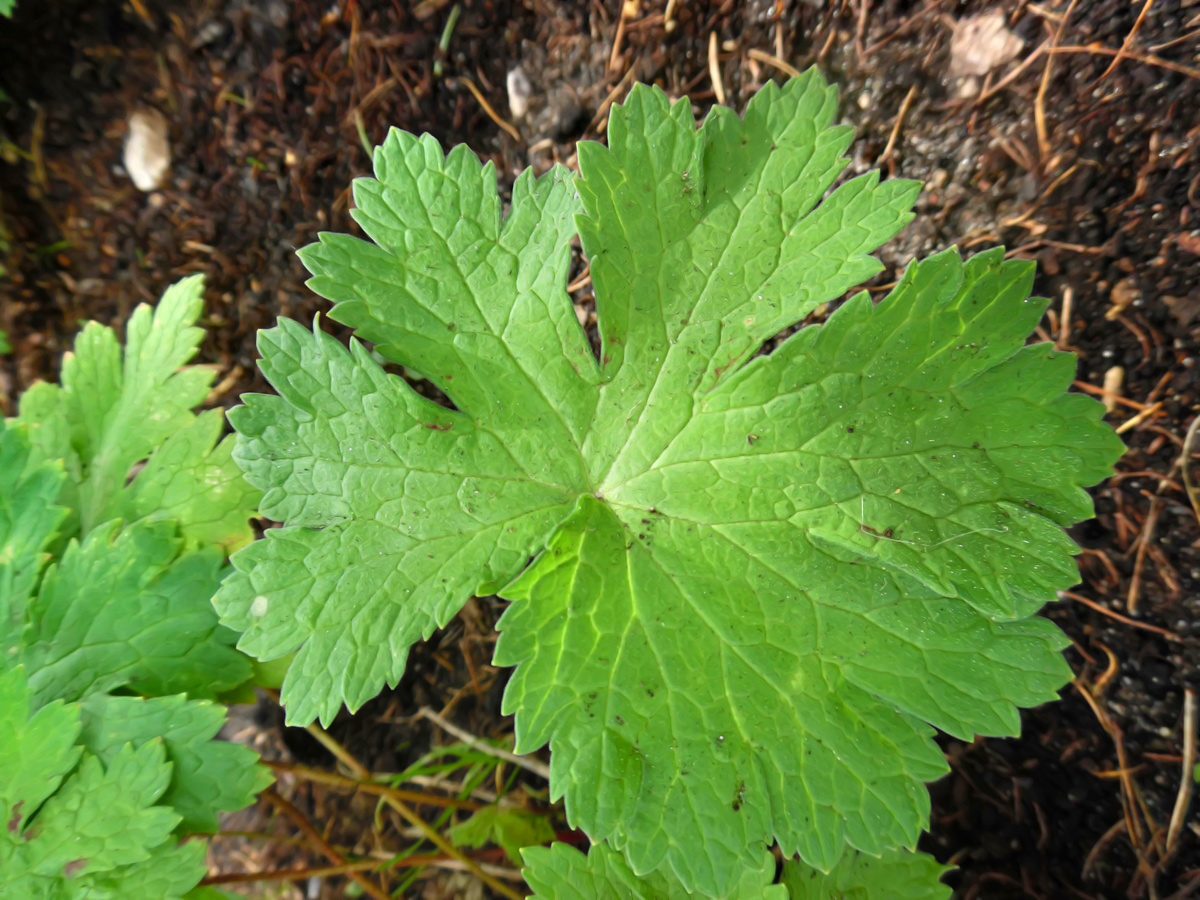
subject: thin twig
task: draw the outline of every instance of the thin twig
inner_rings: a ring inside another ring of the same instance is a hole
[[[1137,806],[1132,778],[1126,756],[1122,731],[1100,705],[1089,689],[1077,679],[1072,684],[1090,707],[1099,722],[1112,741],[1116,751],[1122,789],[1120,795],[1131,842],[1137,853],[1140,863],[1145,840],[1140,821],[1137,817]]]
[[[1182,642],[1182,638],[1163,628],[1132,619],[1105,607],[1095,601],[1076,593],[1069,591],[1061,591],[1060,595],[1081,603],[1106,616],[1129,626],[1152,632],[1160,635],[1166,639],[1175,642]]]
[[[1146,554],[1149,546],[1154,539],[1157,522],[1162,506],[1162,499],[1156,494],[1151,496],[1151,502],[1142,531],[1138,541],[1131,582],[1127,596],[1126,607],[1130,615],[1137,615],[1139,611],[1142,574]]]
[[[751,48],[747,51],[747,55],[751,58],[757,61],[774,67],[791,77],[800,77],[800,71],[782,59],[778,57],[756,49]]]
[[[403,818],[422,832],[425,838],[462,865],[491,888],[511,900],[525,900],[522,896],[485,871],[474,861],[457,849],[411,808],[392,793],[382,794],[384,802],[398,813]],[[370,772],[341,744],[314,724],[307,729],[358,777],[364,780],[370,779]]]
[[[462,742],[479,751],[508,761],[548,780],[550,776],[549,767],[537,760],[494,746],[447,720],[429,707],[421,707],[418,711],[418,715],[425,717]]]
[[[307,781],[324,784],[349,790],[356,790],[379,796],[393,796],[405,802],[442,808],[477,810],[490,804],[474,801],[442,796],[398,788],[372,780],[361,780],[349,778],[338,774],[295,764],[264,760],[264,763],[277,772],[285,772]]]
[[[358,778],[365,781],[370,779],[371,773],[357,761],[355,757],[346,750],[343,746],[316,723],[306,725],[306,730],[339,761],[344,765]]]
[[[516,128],[497,113],[471,79],[464,75],[459,75],[458,80],[465,85],[475,98],[487,116],[497,125],[519,143],[523,142],[521,135]]]
[[[237,884],[276,881],[305,881],[312,878],[320,878],[346,875],[380,868],[380,860],[365,860],[365,861],[349,862],[342,865],[295,869],[273,870],[261,872],[239,872],[210,875],[204,878],[199,884],[206,885]]]
[[[1161,68],[1181,74],[1200,81],[1200,70],[1167,60],[1152,54],[1139,54],[1131,52],[1126,52],[1123,57],[1137,62]],[[1048,48],[1047,52],[1054,54],[1088,54],[1108,56],[1116,56],[1121,51],[1095,44],[1085,46],[1070,45]]]
[[[1128,49],[1141,28],[1150,8],[1155,0],[1146,0],[1131,30],[1127,35],[1120,48],[1110,64],[1100,76],[1089,86],[1089,90],[1094,88],[1116,69],[1127,54]]]
[[[494,890],[511,900],[524,900],[524,896],[505,885],[494,876],[484,871],[479,864],[465,855],[452,845],[427,822],[403,803],[392,797],[385,797],[385,802],[411,824],[417,827],[427,839],[450,857],[457,861],[478,878]]]
[[[1003,77],[993,85],[980,93],[973,101],[974,106],[981,105],[992,96],[1006,87],[1014,81],[1034,62],[1044,53],[1049,45],[1048,40],[1035,48],[1030,54]]]
[[[306,816],[289,801],[271,788],[262,794],[289,817],[311,841],[316,846],[337,866],[346,866],[349,861],[333,847],[313,826]],[[349,871],[345,873],[370,896],[376,900],[390,900],[389,893],[357,870]]]
[[[1048,159],[1050,154],[1048,135],[1045,119],[1045,99],[1049,87],[1053,65],[1053,55],[1046,61],[1035,102],[1034,114],[1039,151],[1039,160],[1044,165]],[[1053,53],[1071,16],[1077,0],[1071,0],[1055,32],[1049,52]]]
[[[888,161],[892,158],[897,140],[899,136],[903,123],[911,104],[917,95],[917,88],[914,84],[909,89],[900,106],[887,143],[884,150],[877,163],[881,166],[884,161]]]
[[[1163,401],[1157,401],[1152,405],[1142,410],[1129,419],[1124,422],[1115,428],[1116,434],[1122,434],[1135,428],[1146,420],[1160,411],[1164,405]]]
[[[1175,805],[1169,824],[1166,842],[1166,856],[1171,856],[1175,850],[1190,804],[1194,787],[1194,768],[1196,760],[1196,691],[1190,687],[1185,690],[1183,724],[1183,758],[1181,766],[1181,781]]]
[[[708,46],[708,64],[709,72],[717,102],[721,105],[726,105],[726,95],[720,70],[718,48],[718,41],[716,31],[711,31]]]
[[[1059,330],[1055,343],[1056,349],[1065,350],[1069,345],[1071,330],[1071,318],[1073,311],[1073,289],[1069,286],[1064,289],[1061,310]]]
[[[1185,492],[1188,498],[1198,522],[1200,522],[1200,492],[1191,477],[1192,456],[1194,452],[1200,423],[1200,413],[1193,420],[1186,433],[1180,455],[1177,464],[1180,469]]]
[[[622,78],[601,103],[595,115],[584,132],[595,130],[599,131],[600,125],[606,118],[611,106],[629,85],[635,77],[639,66],[634,64],[629,66]]]
[[[1147,408],[1147,405],[1133,400],[1105,389],[1080,380],[1073,381],[1073,386],[1085,392],[1106,398],[1111,399],[1113,403],[1129,407],[1138,410],[1143,410]]]

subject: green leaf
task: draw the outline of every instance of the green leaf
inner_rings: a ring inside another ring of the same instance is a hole
[[[7,335],[3,330],[0,330],[0,354],[8,354],[13,350],[8,340]],[[0,276],[4,276],[4,269],[2,265],[0,265]],[[3,14],[3,10],[0,8],[0,14]],[[0,0],[1,4],[4,0]]]
[[[53,698],[72,700],[126,686],[149,696],[186,691],[196,697],[213,697],[250,677],[250,663],[232,647],[235,636],[218,623],[209,601],[222,579],[221,552],[211,549],[181,553],[182,543],[171,523],[141,522],[120,530],[114,521],[90,533],[82,543],[71,542],[59,563],[47,571],[37,598],[30,605],[18,660],[28,665],[30,685],[40,703]]]
[[[566,844],[555,843],[548,847],[529,847],[522,851],[526,867],[521,871],[534,892],[530,900],[663,900],[685,900],[693,895],[668,873],[655,873],[641,879],[633,872],[623,857],[604,844],[593,845],[586,855]],[[775,876],[775,859],[765,851],[756,855],[722,896],[730,900],[787,900],[787,890],[781,886],[772,886]]]
[[[721,897],[769,842],[823,870],[836,864],[846,844],[873,855],[914,841],[929,817],[925,782],[946,771],[933,728],[959,736],[1016,733],[1019,707],[1050,701],[1069,676],[1058,629],[1033,613],[1078,578],[1063,526],[1091,515],[1083,485],[1103,479],[1122,449],[1092,400],[1068,394],[1075,358],[1026,341],[1045,304],[1028,298],[1032,269],[994,250],[964,262],[952,251],[914,265],[878,306],[862,295],[758,357],[762,343],[880,268],[868,254],[905,224],[917,185],[862,176],[829,191],[845,164],[848,130],[833,127],[834,93],[814,73],[758,93],[743,118],[717,108],[697,130],[688,105],[641,86],[611,114],[610,147],[580,145],[581,180],[560,169],[519,179],[503,222],[493,172],[460,147],[444,157],[435,141],[393,132],[375,155],[376,178],[356,182],[357,219],[374,243],[329,234],[302,253],[315,289],[388,360],[426,375],[457,407],[439,407],[381,368],[366,351],[286,321],[259,336],[263,371],[279,393],[232,411],[238,463],[264,495],[263,514],[287,524],[233,558],[237,570],[214,600],[225,624],[246,632],[238,646],[264,660],[298,652],[282,689],[291,722],[330,721],[344,702],[353,709],[401,675],[410,643],[449,621],[470,593],[497,591],[513,602],[501,620],[495,663],[516,667],[503,708],[516,715],[517,752],[552,747],[552,795],[565,797],[569,821],[623,852],[633,873],[660,872],[689,890]],[[573,221],[590,262],[603,342],[594,360],[564,290]]]
[[[81,726],[78,708],[54,702],[34,712],[23,669],[16,668],[5,671],[0,669],[0,728],[5,737],[0,743],[0,816],[5,826],[2,838],[6,853],[10,853],[33,815],[58,788],[77,763],[81,752],[75,743]]]
[[[230,553],[251,541],[254,535],[248,522],[261,496],[246,480],[232,458],[234,442],[232,436],[218,442],[224,426],[224,413],[220,410],[209,410],[199,415],[166,439],[155,451],[120,499],[116,512],[125,520],[172,520],[178,523],[182,535],[190,545],[218,546]]]
[[[873,900],[882,896],[896,900],[949,900],[953,891],[940,880],[952,867],[940,865],[934,858],[926,854],[902,849],[891,849],[878,858],[848,850],[830,872],[824,873],[796,861],[786,862],[781,883],[786,886],[790,900]]]
[[[151,850],[147,858],[138,863],[78,878],[68,883],[66,896],[83,900],[127,900],[133,892],[140,896],[177,900],[193,897],[196,883],[207,874],[205,843],[198,841],[192,841],[182,844],[164,844]]]
[[[12,657],[20,640],[27,606],[47,557],[45,551],[56,533],[66,511],[54,504],[63,483],[62,466],[48,462],[31,462],[29,443],[23,427],[8,425],[0,417],[0,653],[6,659]]]
[[[80,731],[79,710],[56,701],[33,713],[32,696],[20,667],[0,673],[0,715],[4,716],[6,739],[0,747],[0,773],[5,829],[0,848],[0,878],[63,879],[145,861],[151,848],[166,841],[180,816],[156,802],[168,786],[171,770],[161,741],[148,741],[138,749],[127,743],[115,751],[106,764],[75,746]]]
[[[516,470],[506,447],[493,433],[426,400],[380,368],[359,345],[350,352],[331,338],[283,320],[279,328],[259,334],[264,366],[281,397],[252,396],[230,415],[240,433],[236,454],[252,483],[264,488],[263,515],[288,520],[294,527],[273,530],[235,556],[236,574],[228,578],[214,602],[226,626],[245,633],[237,646],[265,661],[298,650],[283,684],[284,702],[293,721],[331,720],[344,700],[355,709],[402,675],[409,646],[449,620],[472,593],[506,580],[528,560],[529,547],[547,539],[571,494]],[[350,602],[329,602],[336,593]]]
[[[511,807],[489,806],[478,810],[468,819],[451,827],[447,833],[455,847],[481,848],[492,843],[500,846],[515,864],[521,865],[521,848],[552,841],[555,831],[546,817],[523,809]]]
[[[106,767],[96,757],[84,755],[77,770],[39,811],[32,828],[23,833],[16,864],[42,877],[68,876],[94,869],[101,870],[144,861],[149,855],[147,848],[165,842],[180,819],[168,808],[155,804],[169,783],[170,768],[161,742],[145,744],[138,750],[127,744],[114,754]]]
[[[210,368],[185,366],[195,353],[204,331],[194,325],[202,310],[203,279],[192,275],[168,289],[155,309],[143,304],[137,307],[128,321],[124,351],[111,327],[88,322],[63,362],[60,386],[39,382],[22,395],[18,421],[29,425],[32,441],[41,459],[64,461],[69,480],[61,501],[73,511],[68,534],[80,535],[116,517],[180,518],[188,540],[234,548],[252,537],[246,520],[253,515],[257,494],[240,480],[231,464],[229,446],[214,446],[221,430],[221,412],[211,412],[197,421],[190,409],[205,401],[214,375]]]
[[[257,765],[257,755],[247,747],[214,739],[225,719],[224,709],[205,701],[190,701],[181,695],[149,699],[95,695],[83,701],[81,741],[106,764],[128,743],[138,746],[160,739],[172,768],[170,784],[161,801],[183,817],[178,828],[184,833],[215,832],[218,827],[217,812],[238,810],[252,803],[256,795],[272,782],[267,770]]]
[[[35,711],[23,667],[0,671],[0,724],[6,739],[0,743],[0,809],[5,827],[0,833],[0,896],[18,898],[70,898],[112,900],[134,896],[178,898],[194,887],[206,871],[204,842],[177,843],[172,833],[216,829],[215,811],[241,808],[268,780],[248,749],[211,740],[224,718],[220,709],[205,702],[176,697],[152,699],[92,696],[81,705],[53,702]]]

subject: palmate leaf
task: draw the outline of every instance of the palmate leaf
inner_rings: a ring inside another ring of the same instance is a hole
[[[116,521],[94,530],[80,543],[72,541],[59,562],[47,570],[36,598],[28,604],[26,623],[12,661],[27,664],[31,688],[40,703],[55,699],[75,700],[126,686],[148,696],[186,691],[194,697],[213,697],[247,680],[251,671],[249,660],[234,649],[235,635],[218,623],[209,603],[224,570],[221,552],[213,548],[182,553],[182,542],[173,523],[144,520],[120,530]]]
[[[224,708],[207,701],[194,701],[180,695],[150,698],[94,695],[82,702],[81,741],[108,766],[126,744],[140,745],[152,741],[161,741],[172,767],[170,781],[161,801],[181,817],[177,830],[183,833],[209,833],[218,830],[217,812],[238,810],[252,803],[256,795],[272,782],[268,771],[257,764],[257,756],[248,747],[214,739],[225,720]]]
[[[147,699],[96,695],[78,705],[55,701],[37,710],[23,667],[0,670],[0,724],[6,737],[0,744],[0,814],[6,827],[0,833],[0,898],[71,898],[180,897],[196,885],[205,871],[203,842],[178,843],[179,836],[196,831],[216,831],[218,812],[245,807],[270,779],[248,748],[212,740],[224,717],[220,707],[180,697]]]
[[[217,443],[222,429],[222,413],[214,410],[197,417],[190,411],[206,399],[214,374],[210,368],[184,365],[194,356],[204,331],[195,325],[202,308],[203,278],[193,275],[168,288],[155,309],[143,304],[136,308],[127,325],[124,350],[111,328],[90,321],[63,362],[61,385],[37,383],[22,395],[17,421],[28,426],[37,460],[63,460],[68,477],[60,501],[71,510],[66,536],[81,535],[114,518],[176,519],[188,544],[237,548],[253,537],[247,520],[254,515],[258,494],[241,476],[231,459],[232,441]]]
[[[570,822],[621,850],[637,875],[668,868],[683,888],[723,897],[770,840],[822,870],[835,865],[846,843],[872,854],[913,843],[929,815],[924,782],[946,771],[932,732],[1014,734],[1020,707],[1051,700],[1068,676],[1061,633],[1033,613],[1077,577],[1062,526],[1091,514],[1082,486],[1104,478],[1121,448],[1092,401],[1067,394],[1074,358],[1023,344],[1045,305],[1028,298],[1032,270],[993,251],[963,262],[954,251],[914,265],[878,307],[862,295],[757,359],[761,343],[880,268],[868,254],[907,222],[916,185],[860,176],[827,193],[843,167],[848,131],[831,127],[834,93],[814,74],[759,92],[742,119],[718,107],[697,131],[688,105],[641,86],[612,114],[608,147],[580,145],[580,180],[562,169],[518,179],[503,223],[493,172],[460,146],[445,157],[434,140],[393,132],[375,155],[376,178],[356,183],[356,217],[375,244],[331,234],[301,253],[316,290],[387,359],[426,375],[457,407],[440,408],[379,367],[367,352],[286,321],[260,336],[263,370],[279,396],[252,396],[230,416],[240,435],[234,457],[264,494],[263,513],[288,525],[241,552],[216,602],[226,624],[246,632],[239,647],[264,659],[299,651],[282,690],[290,721],[328,720],[400,679],[410,643],[449,621],[470,593],[498,591],[509,600],[495,662],[516,667],[504,704],[516,717],[518,752],[552,746],[552,794],[565,796]],[[591,264],[603,349],[593,359],[564,289],[575,227]]]

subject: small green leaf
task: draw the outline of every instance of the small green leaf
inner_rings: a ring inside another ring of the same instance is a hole
[[[874,900],[884,897],[894,900],[948,900],[953,892],[940,879],[954,867],[943,866],[927,854],[901,849],[888,850],[877,858],[848,849],[829,872],[825,873],[795,861],[785,863],[782,884],[786,886],[790,900]]]
[[[157,802],[170,782],[170,768],[161,742],[150,742],[137,749],[125,744],[105,765],[98,758],[85,754],[77,770],[38,812],[32,827],[22,834],[23,841],[17,851],[17,864],[42,877],[65,877],[144,861],[149,858],[148,848],[166,842],[180,817]]]
[[[181,696],[148,699],[94,695],[82,703],[82,743],[106,764],[127,744],[138,746],[161,740],[172,767],[170,785],[161,800],[182,817],[179,828],[182,833],[214,832],[218,829],[217,812],[238,810],[252,803],[256,795],[273,781],[268,771],[257,764],[257,757],[250,749],[230,742],[213,740],[224,721],[224,709],[205,701],[190,701]]]
[[[635,875],[623,857],[604,844],[593,845],[586,855],[566,844],[555,843],[548,847],[530,847],[522,851],[525,863],[522,873],[534,892],[530,900],[686,900],[694,895],[669,873],[657,872],[642,878]],[[730,885],[729,891],[722,895],[727,900],[787,900],[787,888],[773,884],[776,867],[774,857],[766,851],[759,851]]]
[[[27,606],[47,558],[46,551],[67,511],[55,504],[63,483],[62,466],[56,463],[31,461],[30,446],[23,427],[8,424],[0,417],[0,657],[11,660],[22,638]]]
[[[140,522],[121,530],[115,521],[89,534],[82,543],[71,542],[59,563],[47,571],[36,600],[32,601],[18,659],[29,667],[29,682],[40,703],[52,698],[74,700],[126,685],[148,696],[186,691],[196,697],[213,697],[250,677],[250,663],[232,647],[236,636],[218,624],[209,600],[220,583],[223,566],[220,552],[212,549],[181,553],[182,542],[170,522]]]
[[[554,837],[554,830],[545,816],[514,807],[489,806],[474,812],[469,819],[450,828],[448,834],[455,847],[481,848],[491,843],[500,846],[514,863],[520,865],[522,848],[551,841]]]
[[[122,349],[113,329],[93,322],[87,324],[63,362],[60,386],[39,382],[22,395],[17,421],[27,424],[39,459],[64,461],[68,479],[60,501],[72,510],[68,534],[81,535],[117,517],[179,517],[188,540],[231,548],[246,542],[251,534],[245,521],[253,515],[258,494],[238,477],[230,462],[230,446],[213,447],[221,431],[221,412],[207,413],[198,423],[191,410],[206,399],[214,374],[210,368],[184,365],[193,357],[204,332],[194,325],[202,309],[203,278],[191,275],[168,289],[155,309],[138,305],[126,325],[126,348]]]
[[[211,740],[222,721],[222,711],[208,703],[176,697],[149,700],[127,697],[91,696],[81,705],[53,702],[35,711],[23,667],[0,671],[0,726],[6,738],[0,742],[0,893],[1,897],[121,900],[130,896],[177,899],[196,885],[205,872],[205,844],[199,840],[178,844],[175,834],[216,828],[215,812],[243,807],[268,780],[248,749]]]
[[[4,829],[0,836],[4,846],[17,843],[30,819],[76,766],[82,751],[75,744],[80,730],[79,708],[55,702],[34,711],[23,668],[0,670],[0,731],[5,737],[0,743],[0,815]]]
[[[218,441],[224,426],[224,414],[219,410],[210,410],[197,416],[170,436],[158,447],[118,502],[116,513],[125,520],[172,520],[179,523],[180,532],[190,546],[218,546],[228,553],[250,542],[254,536],[248,520],[261,496],[246,480],[232,459],[233,437]]]

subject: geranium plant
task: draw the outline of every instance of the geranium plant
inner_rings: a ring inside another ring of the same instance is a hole
[[[215,604],[243,650],[264,660],[296,653],[282,691],[290,722],[328,721],[400,679],[410,646],[450,620],[472,593],[507,598],[494,662],[515,668],[504,698],[523,754],[550,745],[552,795],[565,797],[568,819],[636,876],[668,878],[682,890],[723,897],[762,870],[767,846],[828,872],[852,849],[872,857],[913,845],[930,815],[925,783],[947,771],[933,733],[1015,735],[1019,708],[1051,701],[1069,676],[1062,633],[1036,612],[1077,577],[1066,526],[1092,515],[1085,486],[1106,477],[1121,448],[1094,401],[1068,393],[1075,357],[1026,342],[1046,304],[1029,296],[1034,267],[993,250],[964,261],[954,249],[914,264],[878,304],[860,292],[829,317],[759,351],[815,310],[881,270],[871,253],[908,223],[919,184],[866,174],[838,186],[851,131],[834,125],[835,92],[815,73],[760,90],[742,117],[718,106],[697,129],[690,104],[641,85],[611,115],[607,145],[579,144],[579,177],[564,168],[518,177],[505,215],[493,170],[460,145],[446,155],[435,139],[393,131],[374,156],[375,176],[355,183],[355,218],[370,240],[330,233],[300,252],[315,291],[384,358],[433,383],[453,406],[431,402],[364,349],[287,320],[260,335],[261,367],[278,395],[249,395],[233,413],[237,462],[263,494],[262,513],[285,524],[240,552]],[[594,356],[565,289],[574,238],[580,237],[595,290],[601,352]]]
[[[250,749],[213,739],[224,721],[224,708],[212,702],[253,678],[252,663],[232,646],[237,636],[219,624],[210,601],[226,571],[226,552],[252,538],[248,522],[259,498],[233,465],[220,411],[192,413],[209,392],[214,371],[186,365],[200,340],[201,279],[192,277],[169,289],[156,310],[141,305],[129,320],[124,349],[111,328],[90,322],[64,361],[60,384],[40,383],[23,394],[17,419],[0,423],[0,815],[0,898],[196,898],[195,887],[205,874],[205,842],[186,838],[218,830],[217,813],[245,806],[271,779]]]

